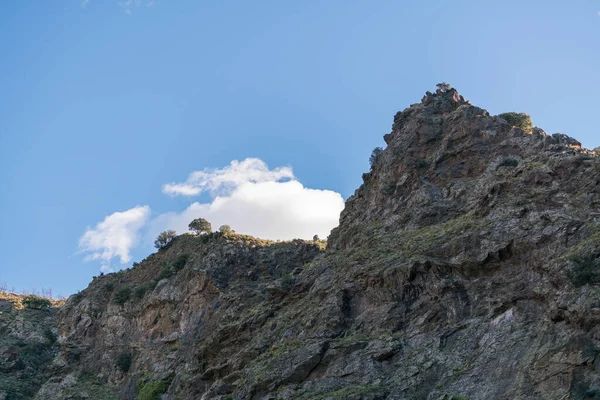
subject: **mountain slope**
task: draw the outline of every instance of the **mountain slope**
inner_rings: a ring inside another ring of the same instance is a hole
[[[9,399],[19,400],[31,399],[43,383],[50,378],[50,364],[59,351],[59,347],[56,342],[57,338],[56,316],[60,302],[52,302],[46,299],[30,296],[18,295],[0,291],[0,399],[4,400]]]
[[[141,398],[198,399],[566,399],[600,398],[598,351],[600,335],[600,269],[600,159],[567,135],[548,135],[539,128],[526,131],[465,101],[453,88],[426,94],[422,101],[395,115],[392,132],[385,136],[387,147],[374,158],[372,170],[364,176],[364,183],[349,200],[327,244],[300,241],[275,243],[238,235],[181,235],[170,245],[129,270],[96,278],[85,291],[71,297],[56,318],[61,350],[50,367],[54,376],[38,393],[37,399],[84,398],[97,386],[127,399]]]

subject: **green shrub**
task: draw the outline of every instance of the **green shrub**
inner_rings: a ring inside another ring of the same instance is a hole
[[[212,233],[212,229],[211,225],[206,219],[202,218],[197,218],[190,222],[191,223],[187,227],[196,234],[208,233]]]
[[[219,232],[223,234],[223,235],[227,235],[233,233],[235,233],[229,225],[223,225],[219,227]]]
[[[45,343],[25,343],[20,349],[19,353],[19,357],[23,364],[24,368],[30,368],[28,367],[38,368],[44,365],[53,358],[52,346]]]
[[[114,289],[114,283],[110,282],[104,285],[104,289],[109,292],[112,292]]]
[[[22,299],[22,305],[26,308],[39,310],[43,309],[47,309],[51,307],[51,304],[50,300],[38,296],[32,295],[28,295]]]
[[[141,285],[136,288],[133,293],[134,299],[139,300],[143,298],[147,291],[148,291],[149,287],[148,285]]]
[[[205,244],[209,243],[209,242],[214,236],[214,234],[210,233],[212,234],[205,234],[197,236],[201,243]]]
[[[380,158],[381,153],[383,152],[383,148],[381,147],[378,147],[374,148],[370,156],[369,161],[371,169],[372,171],[374,167],[378,162]]]
[[[573,284],[577,287],[581,287],[588,283],[591,284],[600,283],[600,257],[592,255],[586,256],[574,256],[570,259],[575,263],[575,267],[568,275]]]
[[[118,357],[116,361],[116,365],[119,370],[123,372],[128,372],[131,366],[133,357],[130,353],[121,353]]]
[[[519,160],[512,158],[504,158],[498,165],[498,167],[515,167],[519,165]]]
[[[174,274],[173,270],[168,266],[164,266],[161,270],[159,274],[156,278],[157,283],[158,282],[163,279],[167,279],[173,276]]]
[[[48,338],[48,340],[50,344],[54,344],[57,340],[57,336],[50,328],[46,328],[44,331],[44,335],[47,340]]]
[[[159,250],[164,248],[167,247],[176,236],[176,232],[173,230],[168,230],[160,233],[154,243],[154,246]]]
[[[415,167],[418,169],[424,169],[428,168],[430,164],[427,160],[419,158],[415,161]]]
[[[182,254],[178,256],[178,257],[172,265],[173,269],[176,271],[178,271],[184,268],[190,256],[189,254]]]
[[[505,120],[506,122],[527,132],[532,132],[533,124],[531,118],[528,114],[522,113],[510,112],[499,114],[499,117]]]
[[[139,400],[157,400],[159,397],[159,395],[164,393],[168,390],[169,384],[167,381],[161,380],[155,381],[150,381],[144,384],[141,388],[137,398]]]
[[[132,291],[130,287],[126,287],[121,289],[115,294],[114,300],[114,304],[115,303],[121,306],[123,305],[130,299]]]
[[[397,189],[397,185],[396,182],[388,182],[384,184],[381,190],[381,193],[387,196],[389,196],[394,195]]]
[[[289,274],[286,274],[282,276],[280,283],[280,287],[283,291],[288,292],[293,288],[295,281],[294,277]]]

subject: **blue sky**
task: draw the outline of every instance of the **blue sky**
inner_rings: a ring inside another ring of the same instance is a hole
[[[311,204],[328,204],[327,219],[360,184],[372,148],[383,145],[382,136],[389,132],[394,113],[417,101],[438,82],[448,81],[470,100],[494,114],[507,111],[527,112],[545,131],[568,133],[588,147],[599,147],[598,120],[600,81],[600,1],[362,1],[137,1],[87,0],[39,1],[29,0],[0,3],[0,183],[0,281],[19,289],[52,288],[54,294],[68,295],[84,288],[101,267],[118,270],[154,251],[149,240],[155,231],[173,224],[180,228],[186,218],[208,212],[217,222],[233,220],[242,227],[254,221],[241,219],[251,213],[274,222],[265,236],[294,235],[301,231],[278,231],[277,219],[306,225],[302,229],[320,232],[329,228],[316,225],[321,215]],[[193,189],[194,195],[168,192],[164,185],[172,183]],[[278,214],[261,214],[260,206],[274,198]],[[216,199],[225,199],[226,204],[217,210]],[[303,199],[299,204],[287,207],[293,198]],[[311,221],[289,214],[310,215]]]

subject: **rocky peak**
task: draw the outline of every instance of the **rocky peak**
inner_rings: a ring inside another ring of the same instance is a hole
[[[495,187],[502,187],[506,190],[523,190],[531,174],[542,174],[536,169],[544,164],[548,174],[556,174],[556,167],[592,157],[594,152],[582,148],[578,141],[563,134],[549,135],[537,127],[529,131],[511,125],[500,116],[491,116],[486,110],[472,105],[453,89],[427,92],[420,103],[414,104],[395,115],[391,133],[384,136],[387,147],[375,157],[371,171],[363,175],[364,183],[348,200],[340,219],[340,225],[329,238],[329,248],[342,248],[354,245],[374,235],[399,230],[413,229],[446,221],[474,210],[480,213],[490,212],[480,201]]]
[[[453,111],[461,105],[465,104],[469,104],[471,103],[463,98],[455,88],[443,89],[438,88],[434,93],[427,91],[421,102],[425,106],[437,110],[438,113]]]

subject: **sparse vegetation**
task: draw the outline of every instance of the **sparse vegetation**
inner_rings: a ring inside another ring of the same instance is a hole
[[[182,254],[178,256],[178,258],[173,262],[172,266],[175,271],[178,271],[184,268],[190,256],[189,254]]]
[[[58,339],[57,335],[49,328],[46,328],[44,331],[44,335],[50,344],[54,344],[57,340]]]
[[[163,265],[163,266],[159,274],[156,278],[157,283],[158,282],[164,279],[167,279],[173,276],[174,275],[174,271],[167,265]]]
[[[154,243],[154,246],[158,249],[162,249],[166,247],[176,236],[176,232],[173,230],[168,230],[160,233]]]
[[[427,160],[419,158],[415,160],[415,168],[420,169],[425,169],[429,167],[430,165],[430,164]]]
[[[388,182],[384,184],[381,190],[381,193],[387,196],[390,196],[395,194],[397,189],[397,185],[396,182]]]
[[[206,244],[214,237],[214,234],[211,233],[211,234],[198,235],[196,236],[199,240],[201,243]]]
[[[531,132],[533,128],[533,124],[531,118],[528,114],[522,113],[510,112],[506,112],[508,113],[504,113],[497,115],[508,123],[523,130],[527,132]]]
[[[149,286],[147,285],[140,285],[142,286],[138,286],[134,291],[133,295],[135,300],[139,300],[143,298],[148,290],[149,290]]]
[[[519,165],[519,160],[518,160],[514,158],[507,157],[507,158],[502,159],[498,165],[498,167],[515,167]]]
[[[569,259],[576,265],[569,274],[569,278],[576,287],[580,287],[586,284],[593,284],[600,283],[600,257],[593,255],[588,255],[586,256],[573,256]]]
[[[448,91],[452,89],[452,86],[449,84],[445,82],[441,82],[443,83],[438,83],[436,86],[437,90],[438,90],[443,93]]]
[[[230,226],[225,224],[219,227],[219,232],[225,235],[227,235],[233,233],[235,233],[234,232]]]
[[[150,381],[142,384],[137,399],[140,400],[157,400],[159,397],[159,395],[164,393],[168,390],[169,384],[167,381],[161,380],[157,380],[155,381]]]
[[[116,361],[116,365],[119,370],[123,372],[128,372],[131,366],[133,357],[130,353],[121,353],[118,357]]]
[[[380,158],[382,151],[383,153],[383,148],[381,147],[377,147],[375,148],[374,148],[370,156],[369,160],[370,166],[372,171],[375,166]]]
[[[196,234],[207,234],[212,232],[212,227],[211,225],[206,219],[202,218],[197,218],[190,222],[188,226],[190,230],[194,232]]]
[[[294,277],[289,274],[286,274],[282,276],[280,283],[280,287],[283,291],[288,292],[293,288],[295,281]]]
[[[114,303],[118,305],[122,306],[130,299],[132,291],[130,287],[126,287],[117,291],[114,298]]]
[[[46,309],[50,308],[52,304],[50,300],[34,295],[30,295],[23,298],[21,302],[24,307],[30,309],[34,309],[39,310]]]

